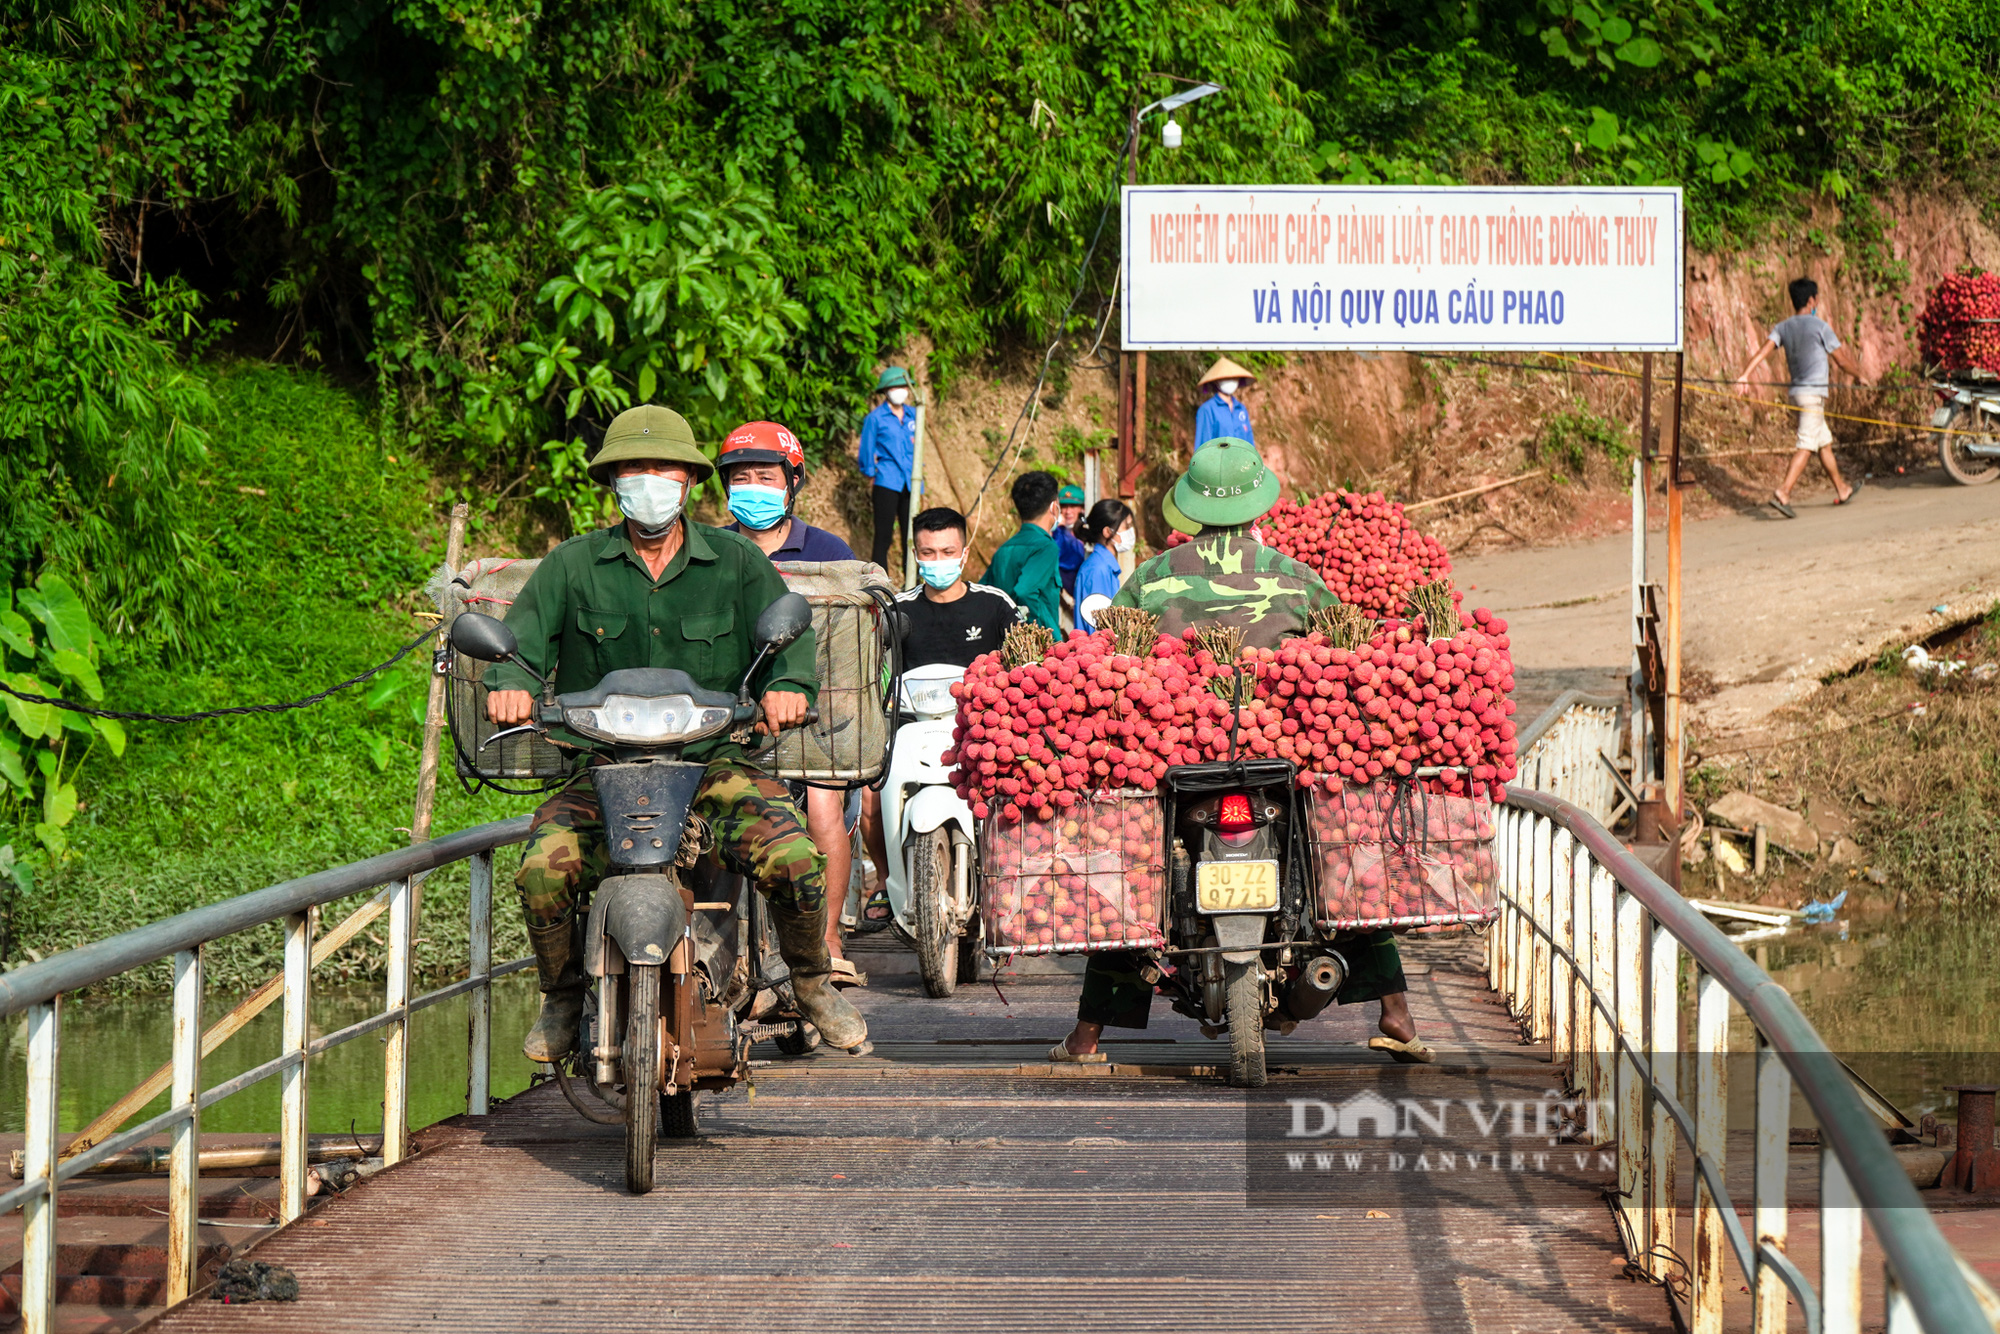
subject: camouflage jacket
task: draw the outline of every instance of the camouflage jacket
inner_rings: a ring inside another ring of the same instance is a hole
[[[1232,625],[1243,630],[1245,646],[1272,647],[1287,637],[1307,634],[1307,615],[1312,611],[1340,603],[1313,570],[1236,530],[1210,531],[1139,565],[1113,599],[1113,606],[1137,607],[1160,618],[1160,633],[1179,636],[1189,626]]]

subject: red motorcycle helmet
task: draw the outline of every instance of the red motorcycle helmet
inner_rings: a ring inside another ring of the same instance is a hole
[[[753,421],[738,426],[725,437],[715,460],[718,474],[737,464],[769,463],[783,464],[787,470],[789,492],[796,493],[804,479],[804,454],[796,436],[782,424],[768,421]]]

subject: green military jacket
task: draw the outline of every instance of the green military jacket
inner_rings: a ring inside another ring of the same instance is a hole
[[[557,694],[587,690],[612,670],[644,667],[681,669],[707,689],[733,693],[753,657],[752,628],[763,608],[787,592],[787,586],[764,553],[742,535],[685,521],[685,539],[656,582],[630,543],[624,524],[570,538],[543,559],[504,618],[520,641],[521,658],[546,676],[552,668]],[[817,698],[814,634],[810,631],[775,657],[752,686],[755,696],[775,687]],[[490,689],[539,691],[532,679],[511,664],[495,664],[486,673]],[[686,758],[741,757],[743,752],[723,736],[688,748]]]
[[[1035,620],[1047,628],[1060,634],[1060,576],[1059,553],[1053,534],[1039,525],[1024,522],[1018,531],[995,551],[982,581],[1007,593],[1028,610]]]
[[[1139,565],[1113,598],[1112,606],[1137,607],[1160,618],[1160,633],[1178,636],[1190,626],[1233,626],[1242,629],[1246,647],[1273,647],[1284,638],[1308,633],[1307,617],[1313,610],[1339,605],[1339,600],[1314,571],[1235,529],[1208,531]]]

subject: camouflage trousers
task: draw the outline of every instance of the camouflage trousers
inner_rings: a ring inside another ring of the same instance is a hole
[[[825,860],[812,841],[785,784],[739,761],[712,761],[690,811],[710,824],[723,865],[753,881],[776,910],[819,911],[825,904]],[[553,926],[571,918],[581,900],[594,890],[609,864],[601,815],[594,788],[587,776],[537,808],[516,882],[526,919],[531,926]]]

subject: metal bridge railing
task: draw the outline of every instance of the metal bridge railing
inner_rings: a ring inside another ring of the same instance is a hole
[[[24,1234],[21,1306],[24,1334],[49,1334],[54,1325],[59,1191],[63,1182],[163,1131],[170,1134],[167,1303],[189,1296],[196,1276],[200,1117],[203,1109],[266,1078],[281,1078],[280,1223],[291,1223],[306,1211],[308,1058],[356,1038],[387,1029],[382,1158],[392,1165],[408,1154],[409,1019],[413,1012],[470,992],[468,1114],[485,1115],[490,1097],[492,979],[532,966],[532,959],[492,965],[492,852],[527,839],[529,815],[480,826],[183,913],[0,976],[0,1017],[26,1016],[28,1046],[23,1184],[0,1195],[0,1213],[22,1209]],[[67,994],[170,956],[173,961],[172,1075],[168,1109],[69,1158],[59,1158],[58,1089],[61,998]],[[279,920],[285,923],[282,1054],[214,1087],[201,1088],[204,947],[213,940]],[[353,894],[388,886],[389,948],[385,1006],[373,1016],[316,1039],[311,1037],[312,909]],[[468,977],[412,999],[410,992],[415,887],[430,871],[469,860],[471,877]]]
[[[1788,1298],[1796,1302],[1808,1334],[1859,1334],[1864,1215],[1885,1254],[1888,1334],[1963,1334],[1996,1328],[1991,1295],[1951,1249],[1839,1063],[1781,985],[1576,805],[1544,793],[1510,788],[1498,821],[1501,913],[1488,935],[1489,980],[1534,1040],[1545,1040],[1592,1111],[1582,1131],[1594,1142],[1616,1145],[1619,1214],[1631,1259],[1664,1284],[1681,1268],[1690,1282],[1688,1317],[1695,1334],[1723,1330],[1724,1296],[1732,1282],[1749,1285],[1757,1334],[1786,1331]],[[1787,1254],[1786,1172],[1793,1087],[1812,1109],[1820,1130],[1820,1284],[1815,1290]],[[1742,1008],[1754,1029],[1755,1120],[1750,1229],[1743,1227],[1724,1172],[1731,1004]],[[1681,1142],[1690,1146],[1695,1174],[1692,1248],[1684,1257],[1675,1248],[1675,1159]],[[1693,1088],[1680,1087],[1686,1052],[1692,1054]],[[1682,954],[1693,961],[1692,986],[1682,991]]]

